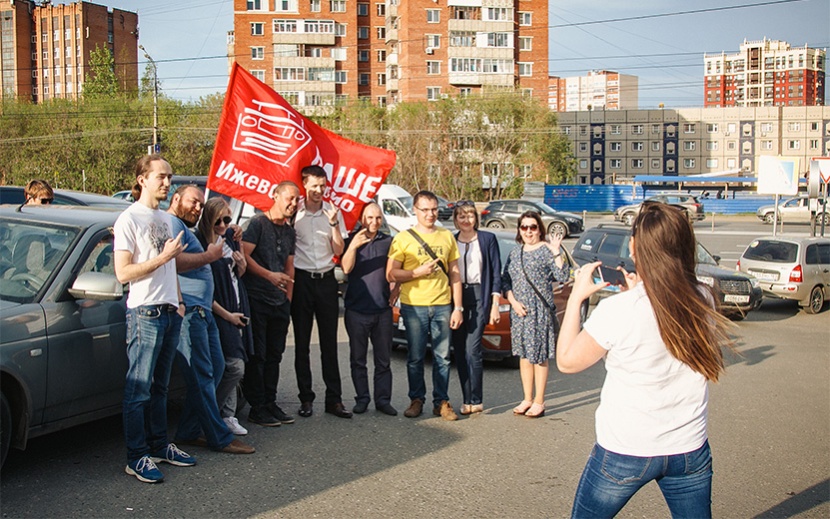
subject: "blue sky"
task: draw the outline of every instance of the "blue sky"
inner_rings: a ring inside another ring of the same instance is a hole
[[[639,103],[641,108],[652,108],[663,102],[667,108],[703,106],[703,53],[736,52],[743,40],[779,39],[796,46],[830,48],[830,2],[826,0],[803,0],[772,4],[777,0],[696,0],[692,2],[683,0],[550,0],[550,74],[564,77],[584,74],[591,69],[606,69],[639,76]],[[228,71],[226,35],[233,27],[233,0],[181,0],[173,4],[166,0],[97,0],[102,4],[139,12],[140,42],[158,64],[162,90],[170,97],[186,100],[225,90]],[[686,12],[700,12],[635,20],[620,20],[628,18]],[[729,6],[751,6],[725,10]],[[140,55],[140,71],[145,63]]]

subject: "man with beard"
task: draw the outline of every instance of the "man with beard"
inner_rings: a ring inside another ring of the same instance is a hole
[[[176,359],[187,385],[187,395],[176,436],[176,442],[183,444],[209,447],[214,450],[234,454],[249,454],[255,452],[254,448],[234,438],[221,416],[216,399],[216,388],[221,380],[224,370],[224,358],[219,337],[219,333],[212,311],[214,284],[210,263],[223,257],[221,241],[209,244],[206,251],[189,227],[195,226],[201,214],[204,203],[204,194],[196,185],[187,185],[179,188],[173,196],[168,211],[173,217],[173,232],[184,231],[183,251],[176,259],[176,267],[183,300],[186,308]]]
[[[243,250],[246,256],[247,272],[243,278],[249,297],[254,345],[254,354],[249,356],[243,380],[243,393],[251,407],[248,417],[249,422],[263,426],[272,427],[293,423],[294,419],[277,405],[276,399],[280,365],[286,344],[286,337],[290,319],[294,272],[295,232],[288,221],[295,213],[299,197],[299,189],[293,182],[284,181],[274,187],[269,196],[275,201],[268,211],[256,215],[251,219],[243,236]]]

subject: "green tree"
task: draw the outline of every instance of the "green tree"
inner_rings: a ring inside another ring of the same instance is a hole
[[[90,53],[89,68],[84,80],[83,95],[85,99],[99,98],[104,97],[114,97],[118,95],[120,90],[114,70],[114,60],[112,54],[107,48],[98,46]]]

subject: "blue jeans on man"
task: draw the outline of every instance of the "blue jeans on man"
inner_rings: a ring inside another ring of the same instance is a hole
[[[602,518],[615,516],[639,489],[652,480],[656,480],[666,501],[673,518],[711,518],[712,457],[708,441],[703,446],[691,452],[667,456],[637,457],[613,453],[595,444],[580,480],[577,490],[571,518]]]
[[[187,307],[177,351],[176,360],[187,386],[187,393],[184,407],[176,434],[176,439],[185,443],[194,441],[203,434],[209,447],[215,450],[220,450],[232,442],[234,437],[221,417],[216,398],[216,390],[224,372],[224,359],[217,326],[211,311],[198,306]]]
[[[430,338],[433,356],[432,378],[433,384],[433,407],[439,407],[442,401],[449,401],[448,393],[450,366],[450,358],[449,354],[451,305],[423,306],[414,306],[401,303],[400,312],[406,328],[406,336],[408,344],[407,367],[410,400],[420,399],[425,402],[426,390],[424,375],[424,361],[427,342]]]
[[[165,304],[142,306],[127,310],[127,353],[129,365],[125,384],[122,416],[126,442],[128,463],[147,455],[157,452],[167,447],[167,396],[169,379],[179,339],[182,318],[176,313],[177,307]]]

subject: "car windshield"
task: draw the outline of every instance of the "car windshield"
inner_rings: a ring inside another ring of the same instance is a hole
[[[552,214],[556,212],[552,207],[543,202],[535,202],[537,206],[541,209],[543,213]]]
[[[748,247],[742,256],[747,259],[777,263],[793,263],[797,261],[798,245],[794,243],[775,240],[754,240]]]
[[[413,197],[411,196],[401,196],[403,197],[398,197],[398,199],[410,213],[414,213],[413,206]]]
[[[53,226],[30,222],[23,223],[4,220],[0,222],[0,299],[21,303],[32,303],[55,268],[70,249],[70,245],[78,235],[80,229]]]
[[[718,264],[714,257],[710,254],[708,250],[699,243],[697,243],[696,248],[697,263],[717,266]]]

